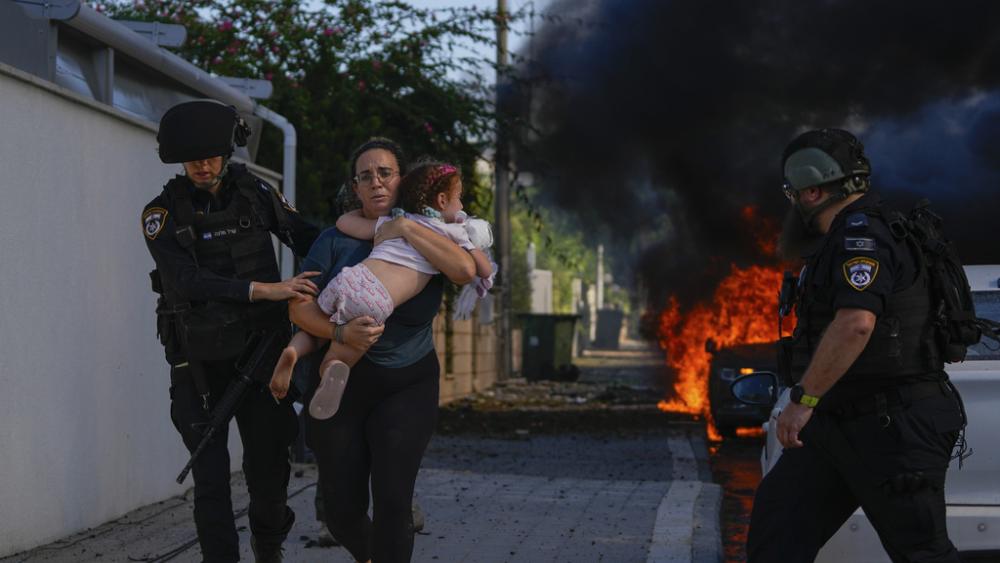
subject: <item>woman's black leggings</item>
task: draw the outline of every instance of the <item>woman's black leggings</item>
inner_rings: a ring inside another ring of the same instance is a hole
[[[416,363],[403,368],[381,367],[364,358],[353,368],[338,411],[332,418],[322,421],[306,416],[306,438],[318,461],[326,521],[331,533],[359,561],[372,560],[376,563],[409,562],[413,548],[411,510],[415,479],[424,453],[436,424],[439,389],[439,365],[436,354],[434,350]],[[370,478],[374,517],[368,518]]]

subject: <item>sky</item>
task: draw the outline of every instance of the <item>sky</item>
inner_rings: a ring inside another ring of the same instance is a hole
[[[410,4],[419,8],[440,9],[456,7],[463,8],[474,6],[483,9],[496,9],[497,4],[496,0],[409,0]],[[530,29],[530,22],[516,24],[512,29],[508,39],[508,48],[516,53],[527,45],[528,33]],[[547,8],[552,0],[507,0],[507,11],[514,12],[534,4],[538,12]],[[495,58],[495,52],[492,47],[470,44],[469,47],[476,53],[485,58]],[[315,9],[321,8],[324,3],[320,0],[309,0],[308,4]],[[541,26],[540,21],[535,24]]]

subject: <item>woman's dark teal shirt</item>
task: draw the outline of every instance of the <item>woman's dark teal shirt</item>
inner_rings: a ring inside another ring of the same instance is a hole
[[[377,342],[369,348],[366,355],[374,363],[384,367],[397,368],[413,364],[433,350],[432,322],[440,307],[443,290],[443,276],[440,274],[433,276],[425,288],[417,295],[396,308],[386,322],[385,330]],[[345,267],[355,265],[367,258],[372,249],[372,242],[352,238],[331,227],[322,232],[310,249],[301,266],[301,271],[318,271],[323,273],[312,279],[321,290]]]

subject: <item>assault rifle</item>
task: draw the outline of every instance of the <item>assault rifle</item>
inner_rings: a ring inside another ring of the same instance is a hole
[[[255,332],[249,339],[246,347],[236,363],[238,373],[236,378],[230,383],[222,397],[212,411],[210,420],[205,429],[204,436],[176,480],[178,484],[182,484],[194,463],[216,434],[226,428],[229,424],[247,391],[255,381],[251,378],[267,354],[274,349],[273,344],[280,331],[267,331],[265,332]]]
[[[983,336],[1000,344],[1000,322],[994,321],[990,319],[982,318],[976,318],[975,321],[976,326],[982,331]]]

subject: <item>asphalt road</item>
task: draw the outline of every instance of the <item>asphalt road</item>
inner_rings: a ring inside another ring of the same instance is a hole
[[[721,512],[721,526],[724,555],[727,563],[743,562],[746,558],[745,547],[754,492],[761,478],[760,459],[761,450],[764,442],[763,438],[736,438],[709,445],[710,461],[713,480],[722,486],[724,493]]]

